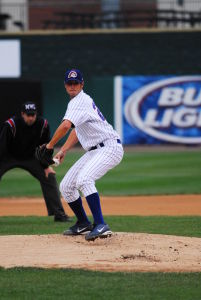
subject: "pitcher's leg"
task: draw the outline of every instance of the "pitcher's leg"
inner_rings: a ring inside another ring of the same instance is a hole
[[[95,150],[97,154],[86,163],[84,167],[80,172],[77,179],[77,186],[82,192],[86,198],[94,219],[95,228],[86,236],[86,240],[93,240],[98,237],[104,237],[110,235],[111,233],[109,226],[105,224],[102,213],[99,196],[95,186],[95,180],[99,179],[111,169],[115,167],[121,160],[123,156],[123,151],[122,147],[118,146],[104,148]]]
[[[118,145],[117,146],[111,147],[104,147],[100,149],[94,150],[94,155],[90,157],[90,159],[86,162],[84,166],[80,171],[77,177],[76,185],[77,189],[81,191],[85,197],[94,193],[97,193],[97,190],[95,186],[95,181],[102,177],[103,176],[110,170],[119,164],[123,157],[123,150],[122,146]]]
[[[90,209],[92,213],[94,221],[94,224],[105,224],[103,216],[100,202],[100,198],[98,192],[91,194],[87,196],[86,197],[87,202]]]
[[[89,155],[90,154],[86,153],[72,166],[63,179],[60,185],[60,190],[64,198],[69,205],[72,210],[77,218],[77,220],[76,224],[64,232],[64,235],[71,235],[80,234],[87,231],[91,225],[84,210],[81,197],[80,197],[78,189],[76,187],[77,176],[79,172],[88,160],[89,159]]]
[[[77,222],[71,227],[65,231],[64,232],[63,234],[66,235],[78,235],[91,231],[93,228],[93,226],[90,221],[89,221],[82,205],[82,200],[80,196],[76,201],[70,202],[69,205],[72,210],[77,218]]]
[[[83,167],[87,162],[89,159],[89,153],[87,152],[70,168],[62,180],[60,184],[60,191],[63,197],[67,203],[73,202],[77,200],[78,199],[80,195],[78,190],[76,186],[77,178],[78,174]]]

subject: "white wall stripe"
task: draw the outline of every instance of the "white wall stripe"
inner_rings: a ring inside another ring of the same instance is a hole
[[[122,141],[123,143],[122,128],[122,77],[120,76],[115,76],[114,79],[114,124],[115,129],[118,133],[119,134]]]

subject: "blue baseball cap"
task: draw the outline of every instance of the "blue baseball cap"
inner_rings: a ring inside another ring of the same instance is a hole
[[[65,74],[64,81],[64,83],[66,83],[70,81],[76,81],[80,83],[84,82],[83,81],[83,77],[81,72],[79,71],[81,70],[75,69],[70,69],[72,70],[67,70]]]

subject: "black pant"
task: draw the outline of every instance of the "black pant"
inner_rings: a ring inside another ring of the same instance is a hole
[[[44,170],[40,164],[36,159],[19,160],[12,157],[7,157],[0,161],[0,178],[9,170],[15,168],[21,168],[25,170],[26,170],[37,179],[39,180],[42,190],[46,205],[48,213],[48,215],[62,216],[66,214],[64,210],[60,199],[60,195],[56,179],[55,174],[51,173],[46,177]]]

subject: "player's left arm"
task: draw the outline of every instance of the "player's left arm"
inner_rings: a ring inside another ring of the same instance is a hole
[[[67,134],[70,129],[72,125],[72,123],[68,120],[64,120],[57,129],[54,134],[52,138],[46,146],[47,149],[53,149],[54,147],[58,142],[60,140]]]

